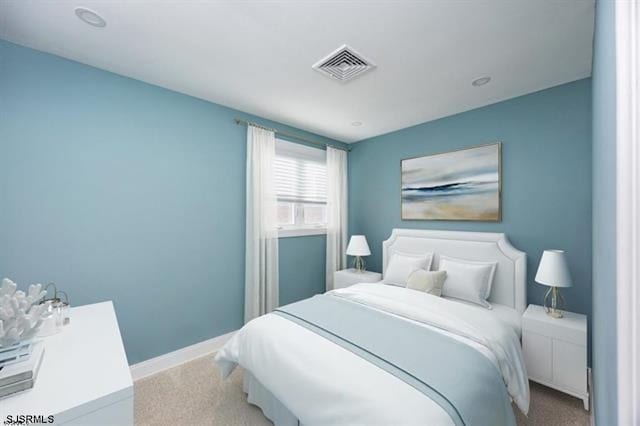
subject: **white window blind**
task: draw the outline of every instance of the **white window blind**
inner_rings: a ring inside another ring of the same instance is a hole
[[[275,174],[277,195],[279,201],[295,203],[320,204],[326,204],[326,187],[327,183],[326,168],[326,152],[323,150],[289,142],[277,140],[276,146]]]

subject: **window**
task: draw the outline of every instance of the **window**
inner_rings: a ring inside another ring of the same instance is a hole
[[[323,150],[289,142],[277,139],[276,144],[275,176],[278,201],[278,222],[281,236],[293,236],[317,234],[325,233],[326,221],[326,187],[327,183],[326,168],[326,152]]]

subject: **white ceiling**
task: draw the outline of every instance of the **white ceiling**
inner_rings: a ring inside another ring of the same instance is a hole
[[[346,142],[352,142],[589,76],[591,71],[594,1],[564,0],[296,1],[180,1],[4,0],[0,2],[0,38],[254,114]],[[311,69],[312,64],[346,43],[377,64],[376,69],[346,84],[337,83]],[[94,28],[80,21],[73,12],[78,5],[95,10],[108,21],[105,28]],[[491,83],[481,87],[472,87],[471,80],[491,75]],[[359,128],[351,125],[354,120],[364,123]]]

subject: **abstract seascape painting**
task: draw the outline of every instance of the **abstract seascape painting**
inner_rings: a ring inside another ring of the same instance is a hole
[[[501,142],[451,152],[401,160],[401,168],[402,220],[501,221]]]

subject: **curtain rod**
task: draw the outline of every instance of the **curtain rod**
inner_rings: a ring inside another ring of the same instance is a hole
[[[250,125],[274,132],[274,133],[278,134],[312,144],[326,147],[331,145],[331,147],[349,152],[352,149],[348,148],[344,148],[339,146],[311,140],[289,133],[281,131],[277,129],[266,127],[262,125],[242,119],[236,118],[233,120],[239,125],[241,124]]]

